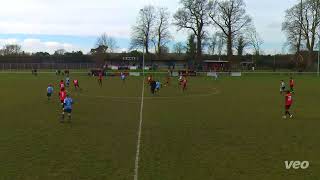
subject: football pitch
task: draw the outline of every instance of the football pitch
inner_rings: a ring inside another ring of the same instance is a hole
[[[50,179],[88,179],[133,180],[135,176],[140,180],[258,180],[281,180],[285,179],[298,180],[315,180],[320,178],[320,117],[319,113],[320,87],[320,79],[311,75],[294,75],[296,85],[292,110],[295,117],[291,119],[281,119],[284,112],[284,97],[279,92],[280,79],[289,82],[289,75],[250,75],[242,77],[222,77],[217,81],[208,77],[196,77],[188,78],[188,89],[184,92],[178,88],[177,79],[173,78],[169,87],[162,87],[158,95],[151,95],[149,88],[142,77],[128,77],[124,84],[119,77],[109,77],[104,80],[102,89],[98,86],[96,78],[80,74],[71,74],[71,79],[78,79],[82,89],[76,92],[71,86],[68,90],[75,103],[71,122],[59,123],[61,110],[58,98],[58,82],[64,77],[51,74],[40,74],[36,77],[29,74],[0,74],[0,113],[0,179],[8,180],[17,179]],[[285,161],[309,161],[310,167],[304,170],[286,170]],[[51,101],[47,101],[46,90],[49,83],[55,84],[55,92]],[[155,76],[163,81],[165,77]]]

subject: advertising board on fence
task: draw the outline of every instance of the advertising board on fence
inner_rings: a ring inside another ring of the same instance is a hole
[[[131,72],[130,71],[129,76],[136,76],[136,77],[140,76],[140,72]]]

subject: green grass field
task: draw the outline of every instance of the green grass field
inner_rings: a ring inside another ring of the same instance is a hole
[[[173,78],[171,87],[163,87],[158,96],[152,96],[146,84],[143,102],[141,141],[139,161],[139,180],[258,180],[315,180],[320,178],[320,121],[319,117],[320,79],[311,75],[295,76],[296,86],[293,109],[294,119],[282,119],[284,99],[279,93],[279,83],[281,79],[288,81],[289,76],[271,75],[250,75],[240,78],[223,77],[217,81],[203,77],[189,78],[189,89],[183,93],[177,86],[177,80]],[[83,91],[76,92],[71,87],[69,90],[75,102],[72,123],[59,123],[61,109],[58,102],[57,89],[51,102],[46,100],[46,88],[49,83],[57,84],[61,77],[50,74],[41,74],[37,77],[26,74],[0,74],[0,106],[1,110],[0,131],[0,179],[8,180],[19,179],[33,180],[54,179],[89,179],[132,180],[134,175],[140,117],[141,97],[143,78],[129,77],[124,85],[118,77],[105,79],[103,88],[99,88],[95,79],[81,74],[72,74],[71,78],[78,78]],[[305,170],[286,170],[284,162],[292,160],[309,161],[311,166]]]

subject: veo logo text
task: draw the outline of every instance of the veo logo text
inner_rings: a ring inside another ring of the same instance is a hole
[[[301,169],[306,169],[308,168],[310,164],[309,161],[285,161],[285,166],[287,170],[292,169],[296,169],[294,170]]]

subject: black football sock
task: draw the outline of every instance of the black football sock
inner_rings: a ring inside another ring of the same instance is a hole
[[[291,115],[289,111],[286,111],[286,115],[290,115],[289,116]]]

